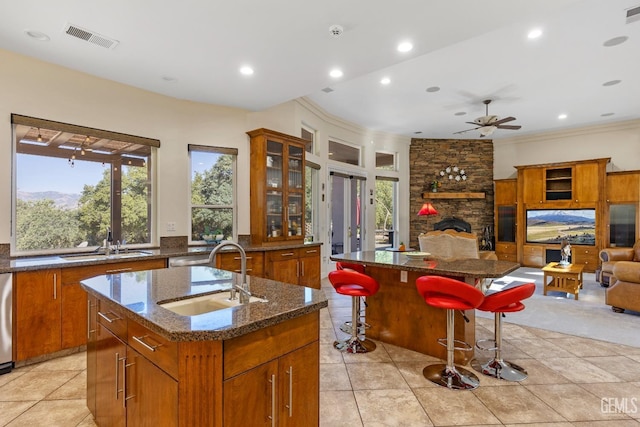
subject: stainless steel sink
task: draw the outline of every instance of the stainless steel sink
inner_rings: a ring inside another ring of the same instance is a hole
[[[199,297],[195,297],[167,303],[159,304],[162,307],[182,316],[193,316],[215,311],[234,307],[241,306],[239,299],[229,300],[229,293],[225,291],[213,294],[204,295]],[[261,298],[255,296],[251,296],[248,303],[260,303],[269,302],[265,299]]]
[[[92,253],[76,254],[64,255],[60,257],[67,261],[88,261],[99,260],[112,259],[135,258],[142,257],[152,255],[151,253],[139,250],[130,250],[126,251],[123,251],[117,254],[113,253],[108,255],[101,253]]]

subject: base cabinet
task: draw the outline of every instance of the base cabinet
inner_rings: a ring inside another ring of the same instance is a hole
[[[287,283],[300,285],[320,289],[320,251],[318,247],[312,247],[308,248],[303,248],[286,250],[282,250],[267,252],[266,265],[266,278]]]
[[[224,382],[225,405],[224,410],[224,426],[242,427],[247,426],[313,426],[319,423],[319,405],[316,392],[319,388],[319,373],[318,369],[319,363],[319,343],[315,342],[300,349],[252,369]]]

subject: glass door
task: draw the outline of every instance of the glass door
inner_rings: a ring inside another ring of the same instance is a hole
[[[356,177],[334,172],[331,172],[331,197],[330,210],[331,224],[330,229],[331,251],[332,254],[360,251],[364,248],[364,206],[361,202],[365,182],[363,178]]]
[[[283,236],[284,217],[283,213],[284,199],[283,183],[284,169],[284,145],[279,142],[268,140],[267,145],[266,170],[267,186],[266,196],[267,236],[271,239],[277,239]]]

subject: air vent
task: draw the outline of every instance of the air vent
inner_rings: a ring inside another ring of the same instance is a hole
[[[640,6],[637,6],[626,10],[626,22],[627,24],[638,21],[640,20]]]
[[[65,33],[71,36],[108,49],[114,49],[119,43],[118,41],[96,33],[92,31],[70,24],[67,24],[64,29]]]
[[[326,93],[330,93],[334,91],[332,88],[328,87],[325,88],[321,90]]]

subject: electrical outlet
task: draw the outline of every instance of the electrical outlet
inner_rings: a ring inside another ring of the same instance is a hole
[[[169,232],[175,232],[176,230],[176,222],[167,222],[167,226],[166,231]]]
[[[406,283],[408,280],[408,272],[406,271],[401,271],[400,277],[400,281],[404,283]]]

